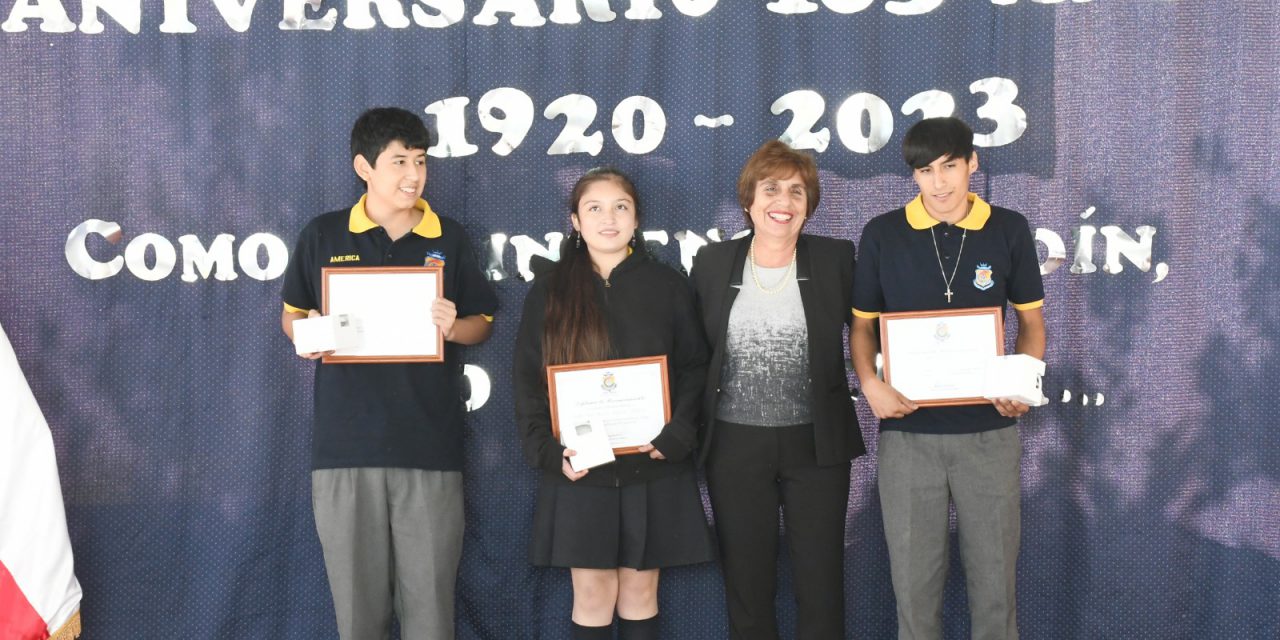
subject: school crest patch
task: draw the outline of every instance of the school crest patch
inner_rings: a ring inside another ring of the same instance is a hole
[[[432,250],[434,251],[427,251],[425,255],[423,266],[430,267],[443,267],[445,264],[445,255],[441,252]]]
[[[616,390],[617,386],[616,378],[614,373],[610,371],[611,372],[605,372],[602,376],[601,389],[606,392],[612,392]]]
[[[979,263],[975,270],[975,277],[973,281],[975,288],[984,291],[990,289],[994,284],[992,277],[993,269],[988,263]]]

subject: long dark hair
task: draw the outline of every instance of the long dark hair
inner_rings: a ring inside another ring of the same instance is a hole
[[[594,267],[587,247],[575,229],[562,243],[559,264],[549,276],[542,341],[544,365],[553,365],[607,360],[611,350],[606,317],[597,298]],[[635,214],[638,225],[641,214],[637,192],[629,178],[616,169],[604,167],[590,170],[577,181],[570,195],[569,206],[570,212],[577,215],[579,202],[590,185],[600,181],[611,180],[617,183],[635,202]]]

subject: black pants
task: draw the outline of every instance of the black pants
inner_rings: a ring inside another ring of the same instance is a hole
[[[786,534],[794,568],[793,582],[797,603],[797,638],[808,640],[840,639],[844,637],[844,603],[843,586],[845,518],[849,494],[850,464],[817,467],[812,426],[772,427],[745,426],[718,421],[707,463],[707,483],[713,510],[726,586],[731,639],[738,640],[775,640],[778,636],[775,604],[777,567],[779,506],[783,507]]]

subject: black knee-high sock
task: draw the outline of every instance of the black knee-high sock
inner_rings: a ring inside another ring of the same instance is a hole
[[[608,625],[599,627],[591,627],[579,625],[575,621],[572,625],[572,640],[612,640],[612,625]]]
[[[619,640],[658,640],[659,636],[659,629],[658,616],[656,615],[650,618],[642,620],[637,620],[619,619]]]

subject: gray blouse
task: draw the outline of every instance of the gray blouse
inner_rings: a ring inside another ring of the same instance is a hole
[[[768,268],[757,267],[756,272],[761,286],[772,290],[781,285],[785,274],[787,283],[774,293],[766,293],[755,283],[749,259],[744,265],[743,284],[733,303],[728,322],[726,357],[724,361],[716,417],[722,421],[755,426],[790,426],[812,422],[810,407],[808,337],[804,311],[794,271],[788,267]]]

